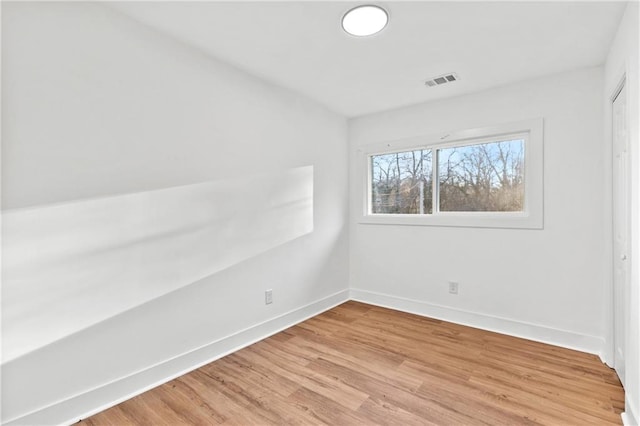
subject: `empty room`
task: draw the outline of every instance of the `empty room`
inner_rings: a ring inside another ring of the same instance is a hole
[[[6,425],[480,425],[638,425],[640,418],[640,213],[639,2],[634,1],[386,1],[382,2],[282,1],[1,2],[1,228],[1,424]]]

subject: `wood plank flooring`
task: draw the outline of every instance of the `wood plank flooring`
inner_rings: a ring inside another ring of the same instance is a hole
[[[313,425],[318,424],[343,425],[589,425],[621,424],[620,413],[624,407],[624,393],[616,374],[602,363],[597,356],[355,302],[349,302],[80,422],[88,426],[111,425],[167,425],[190,424],[266,425],[277,424]]]

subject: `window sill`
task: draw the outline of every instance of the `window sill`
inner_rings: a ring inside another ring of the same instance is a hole
[[[491,228],[522,229],[543,229],[543,222],[542,217],[525,213],[511,213],[507,212],[503,213],[474,213],[440,213],[432,215],[394,214],[381,214],[363,215],[358,220],[358,224],[373,225],[429,226],[450,227]]]

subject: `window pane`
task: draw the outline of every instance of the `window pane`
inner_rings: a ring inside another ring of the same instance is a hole
[[[484,211],[498,212],[505,211],[523,211],[524,205],[524,140],[520,139],[442,149],[438,150],[439,200],[439,211],[461,212]]]
[[[432,214],[432,167],[431,150],[415,150],[404,152],[394,153],[371,156],[371,213],[376,214]]]

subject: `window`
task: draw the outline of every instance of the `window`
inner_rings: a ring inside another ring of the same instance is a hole
[[[438,150],[438,177],[439,211],[481,211],[498,212],[503,211],[520,212],[524,211],[524,151],[525,139],[516,139],[464,146],[457,146]]]
[[[371,156],[371,212],[375,214],[432,214],[432,155],[430,149],[421,149],[419,150],[376,155]]]
[[[429,136],[365,147],[363,151],[366,178],[363,215],[360,222],[366,223],[529,228],[542,228],[542,119],[488,128],[469,130],[443,135]]]

